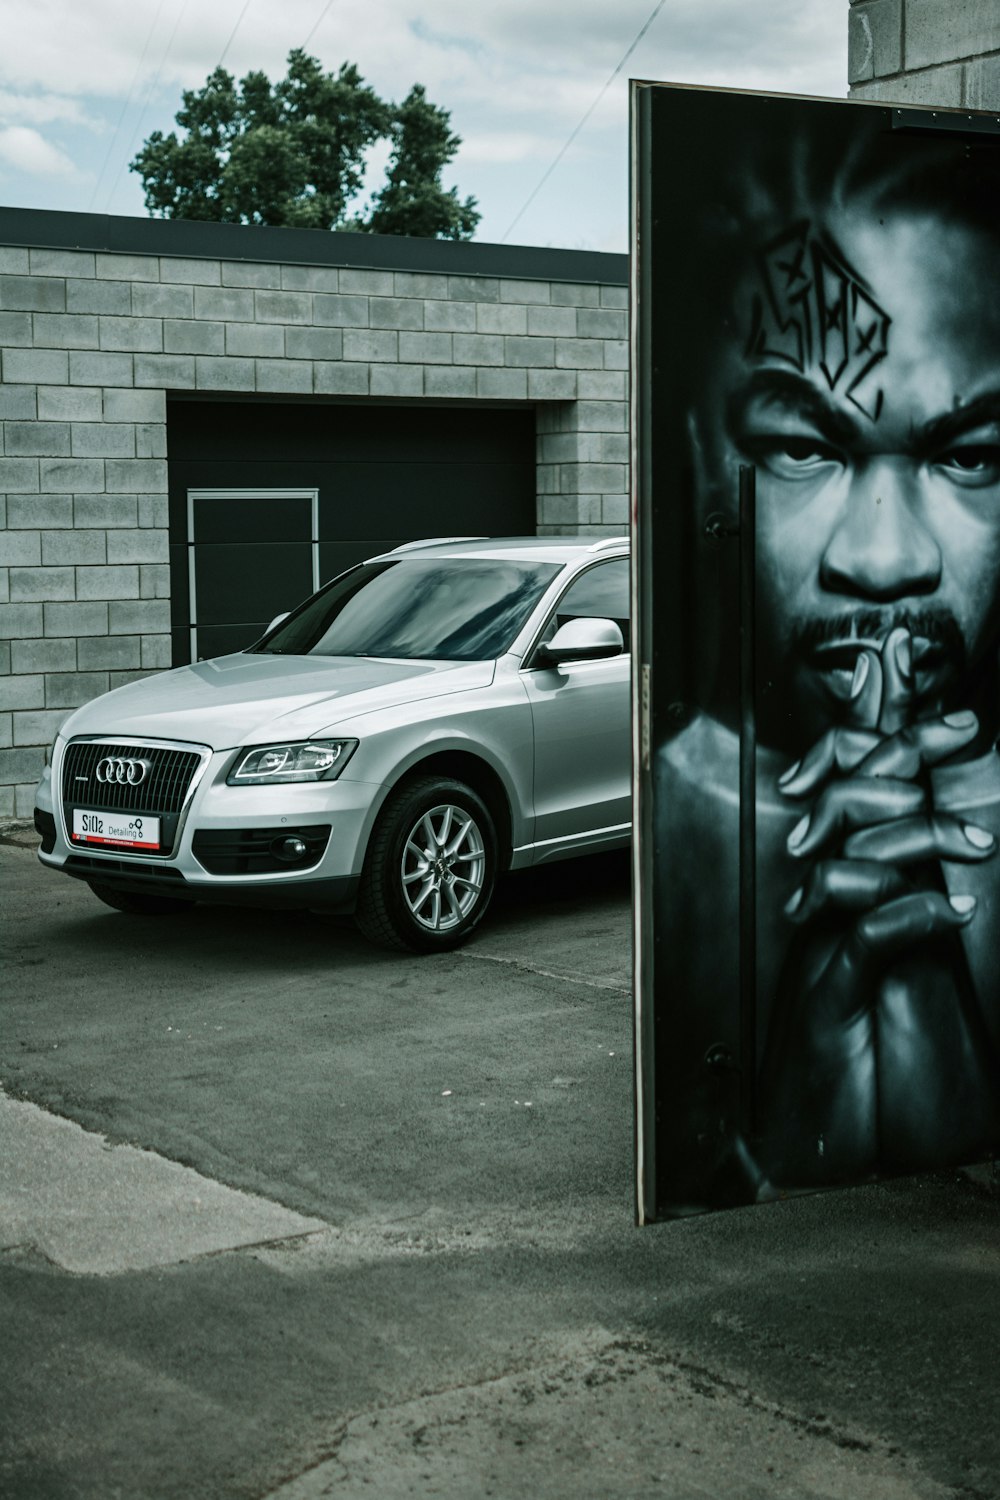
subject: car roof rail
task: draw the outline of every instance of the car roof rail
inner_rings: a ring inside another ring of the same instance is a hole
[[[383,555],[392,555],[412,550],[416,550],[436,545],[487,540],[486,536],[450,536],[442,537],[426,538],[405,543],[391,549]]]
[[[591,544],[587,550],[592,553],[629,543],[629,537],[625,534],[615,536],[600,538]]]

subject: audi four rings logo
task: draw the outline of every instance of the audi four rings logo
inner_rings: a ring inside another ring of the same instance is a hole
[[[99,782],[138,785],[143,781],[151,765],[149,761],[139,758],[105,757],[99,761],[96,767],[96,777]]]

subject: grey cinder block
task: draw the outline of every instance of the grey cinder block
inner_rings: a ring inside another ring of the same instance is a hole
[[[65,281],[44,277],[0,275],[0,308],[7,310],[59,313],[64,312],[66,307],[66,290]]]
[[[556,282],[551,285],[551,302],[555,305],[579,307],[599,307],[601,298],[601,287],[591,284],[563,283]]]
[[[0,678],[0,710],[9,711],[16,709],[25,709],[44,708],[45,702],[44,675],[20,675]]]
[[[168,633],[170,628],[170,606],[167,601],[137,600],[113,602],[109,604],[109,633],[114,635],[121,634]]]
[[[313,387],[313,375],[311,363],[307,360],[271,360],[257,359],[256,364],[255,383],[257,392],[301,394],[311,394]]]
[[[38,492],[40,488],[39,477],[39,460],[35,458],[6,458],[0,458],[0,490],[8,495],[27,492]]]
[[[90,252],[59,249],[40,249],[30,248],[29,253],[29,263],[32,274],[60,277],[92,277],[96,274],[94,253]]]
[[[72,427],[72,454],[77,457],[115,457],[120,458],[135,457],[135,431],[132,424],[74,423]]]
[[[297,327],[286,327],[284,331],[284,354],[291,360],[313,359],[334,360],[342,357],[344,350],[344,336],[342,330],[333,328]]]
[[[313,366],[314,392],[320,394],[365,395],[369,393],[369,364],[362,362],[317,362]]]
[[[101,279],[71,279],[66,282],[66,309],[68,313],[103,314],[128,317],[132,315],[132,287],[130,282]]]
[[[78,665],[81,670],[126,670],[138,668],[141,664],[140,639],[138,635],[122,635],[97,638],[86,638],[80,641],[78,649]]]
[[[416,334],[397,334],[394,330],[346,329],[343,332],[343,359],[350,361],[394,362],[401,357],[401,340],[424,337]]]
[[[536,369],[528,369],[528,391],[529,399],[540,401],[552,401],[565,402],[574,400],[578,392],[578,376],[576,370]]]
[[[494,400],[517,400],[522,401],[527,399],[527,372],[524,368],[512,370],[500,367],[494,368],[478,368],[476,372],[476,391],[478,398]]]
[[[13,347],[30,348],[33,344],[33,327],[32,316],[29,312],[0,311],[0,347]]]
[[[425,395],[431,397],[470,398],[476,396],[477,386],[475,369],[440,365],[429,365],[424,368],[424,385]]]
[[[45,492],[93,493],[105,491],[105,472],[104,461],[100,459],[68,458],[44,458],[39,461],[41,488]]]
[[[282,326],[275,324],[262,325],[236,322],[225,325],[225,353],[232,357],[254,357],[277,358],[283,357],[285,350],[284,337],[285,331]]]
[[[41,386],[38,393],[37,414],[39,421],[74,422],[100,422],[103,414],[102,393],[100,387],[85,387],[77,386],[51,387]]]
[[[106,534],[104,530],[86,530],[73,528],[41,532],[41,561],[46,567],[59,566],[94,565],[104,564],[107,560]]]
[[[196,384],[199,389],[250,391],[255,390],[255,369],[253,360],[241,358],[198,356],[195,361]]]
[[[76,527],[108,528],[135,527],[137,523],[137,496],[130,493],[110,494],[102,493],[83,494],[73,497],[73,509]]]
[[[38,493],[27,495],[8,495],[6,506],[8,528],[56,528],[73,526],[73,496],[64,494],[56,495]]]
[[[533,338],[529,336],[505,336],[505,360],[509,366],[540,367],[553,367],[555,362],[555,351],[554,340],[550,337]]]
[[[40,629],[32,631],[33,635],[43,634],[48,637],[66,637],[103,636],[108,633],[108,605],[104,602],[86,602],[82,603],[49,603],[42,606],[44,630]]]
[[[167,283],[183,283],[198,286],[218,286],[221,281],[221,270],[219,261],[191,258],[161,256],[159,260],[160,268],[160,281]]]
[[[97,567],[80,567],[76,568],[76,598],[80,600],[114,600],[135,599],[139,597],[138,569],[134,566],[101,566]]]
[[[98,346],[99,322],[97,315],[51,313],[35,313],[33,317],[33,336],[36,347],[55,349],[92,349]]]
[[[20,783],[30,783],[33,787],[41,778],[44,769],[45,757],[44,747],[0,750],[0,784],[9,785]]]
[[[469,301],[456,301],[452,302],[428,300],[415,305],[421,309],[423,327],[427,332],[468,333],[476,331],[477,325],[477,304]]]
[[[0,604],[0,637],[7,640],[16,639],[32,639],[42,634],[44,605],[38,603]]]
[[[70,709],[81,706],[108,689],[108,680],[106,672],[99,671],[79,672],[59,673],[47,674],[45,678],[45,707],[49,709],[61,708]]]
[[[76,350],[69,355],[69,378],[58,383],[123,387],[133,385],[133,355],[127,352],[99,352]]]
[[[171,594],[170,585],[170,570],[167,564],[147,564],[140,566],[140,597],[144,599],[150,598],[157,599],[169,599]]]
[[[107,537],[107,558],[109,563],[166,563],[169,558],[169,538],[166,530],[155,528],[109,530]]]
[[[314,296],[314,321],[316,325],[338,327],[367,327],[369,323],[369,300],[366,296],[356,295],[318,295]]]
[[[303,292],[269,291],[259,291],[254,293],[255,303],[255,317],[257,322],[273,322],[285,324],[311,324],[313,320],[313,309],[312,294]]]
[[[1000,50],[1000,9],[994,0],[906,0],[905,31],[905,66],[908,70],[917,69]]]
[[[165,389],[193,389],[196,382],[195,356],[185,355],[164,355],[136,354],[135,359],[135,386],[140,387],[154,387],[160,394]]]
[[[48,745],[52,743],[67,714],[65,709],[39,709],[28,711],[17,711],[12,716],[12,739],[15,746],[31,746]],[[30,815],[30,806],[28,814],[21,813],[17,815]]]
[[[162,347],[164,354],[194,354],[221,355],[226,352],[225,329],[221,322],[202,320],[184,320],[168,319],[163,322]],[[159,345],[146,345],[149,352],[155,352]]]
[[[254,291],[249,289],[229,288],[216,288],[196,286],[194,292],[195,318],[223,322],[253,322],[255,318]]]
[[[67,385],[70,381],[69,373],[70,365],[67,352],[58,350],[26,349],[9,349],[2,350],[2,378],[5,383],[14,383]]]
[[[6,422],[4,428],[4,452],[9,457],[47,457],[70,456],[70,424],[55,422],[36,421],[24,423]]]
[[[11,604],[32,602],[67,601],[76,598],[74,571],[73,567],[47,567],[39,566],[32,568],[11,568],[9,573],[10,599]]]
[[[161,390],[106,390],[103,394],[103,421],[108,422],[166,422],[166,393]]]
[[[11,670],[16,673],[38,673],[74,671],[77,665],[77,643],[75,639],[35,639],[11,641],[10,645],[11,661]]]
[[[546,281],[537,281],[514,279],[500,279],[500,300],[507,302],[535,304],[547,304],[551,302],[551,284]]]
[[[338,267],[286,265],[281,267],[278,280],[280,289],[291,291],[301,291],[331,293],[339,292],[340,285],[340,273]]]
[[[97,252],[95,259],[95,268],[97,277],[102,278],[156,283],[159,279],[159,257],[135,254],[109,253]]]
[[[369,319],[371,328],[390,329],[422,330],[424,326],[424,306],[422,300],[396,297],[372,297],[369,301]]]
[[[178,285],[166,285],[156,282],[151,284],[137,283],[132,288],[132,311],[135,316],[142,318],[167,319],[191,319],[194,315],[194,287]]]
[[[167,492],[167,464],[165,459],[109,459],[106,463],[106,488],[109,493],[121,492],[160,491]]]
[[[241,288],[281,289],[281,268],[276,265],[261,263],[222,261],[221,266],[221,277],[223,286]]]

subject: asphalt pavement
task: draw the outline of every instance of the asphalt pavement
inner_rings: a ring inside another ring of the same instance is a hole
[[[716,1497],[864,1500],[989,1500],[1000,1495],[1000,1439],[996,1433],[1000,1202],[983,1173],[924,1177],[640,1229],[633,1227],[628,860],[611,855],[508,878],[489,924],[459,953],[418,959],[378,953],[341,918],[212,909],[159,919],[122,916],[38,865],[29,828],[0,828],[4,977],[0,1030],[0,1493],[8,1500],[348,1500],[363,1496],[583,1500]]]

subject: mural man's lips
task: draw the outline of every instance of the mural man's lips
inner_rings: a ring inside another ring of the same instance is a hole
[[[806,660],[809,668],[820,680],[827,691],[838,700],[849,701],[858,660],[863,649],[880,653],[889,632],[876,637],[852,637],[828,642],[815,646],[806,653]],[[943,643],[931,640],[924,636],[914,636],[912,642],[914,674],[918,693],[929,685],[929,679],[944,663],[947,652]]]

